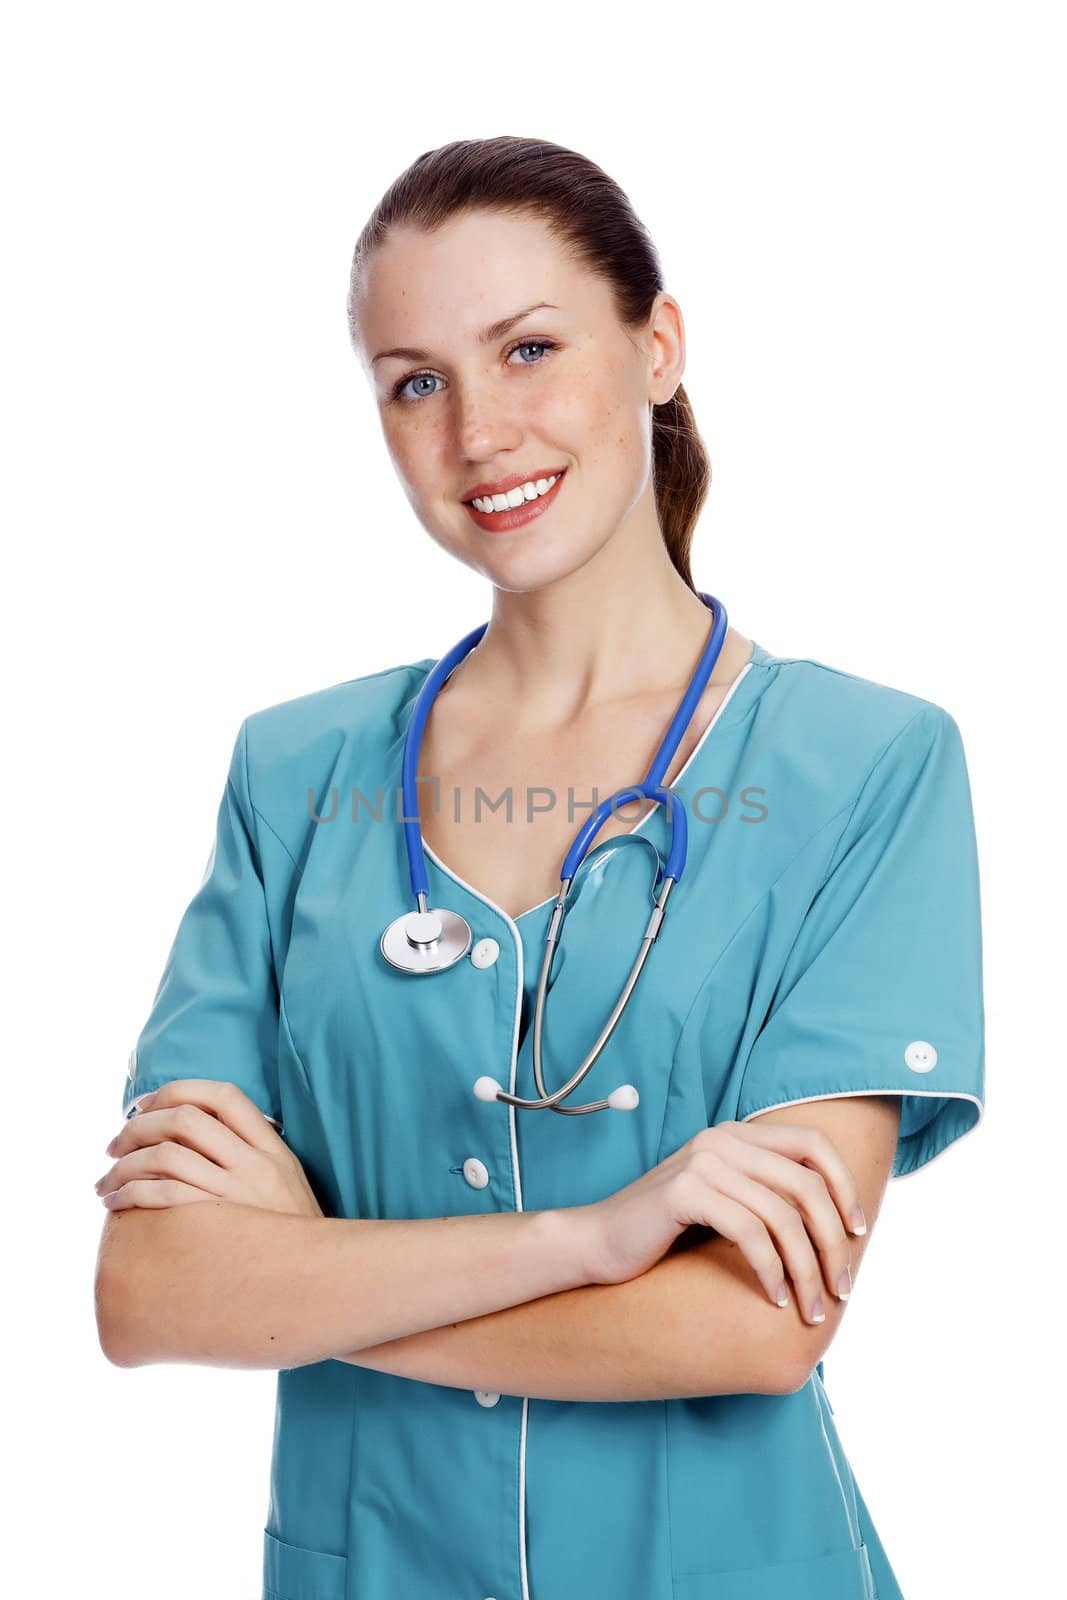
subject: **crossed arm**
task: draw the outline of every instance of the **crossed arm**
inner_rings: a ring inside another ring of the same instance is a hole
[[[651,1400],[713,1394],[785,1394],[802,1386],[832,1340],[846,1305],[832,1293],[824,1293],[825,1323],[808,1323],[792,1298],[784,1310],[772,1305],[738,1246],[706,1229],[689,1229],[649,1272],[618,1285],[589,1285],[557,1251],[558,1215],[495,1218],[483,1275],[464,1273],[470,1226],[487,1227],[488,1219],[441,1219],[433,1224],[362,1224],[374,1231],[354,1243],[351,1224],[217,1202],[210,1205],[179,1205],[109,1217],[98,1269],[98,1321],[105,1350],[121,1366],[153,1360],[193,1360],[211,1365],[296,1366],[330,1358],[432,1384],[557,1400]],[[825,1131],[853,1173],[867,1220],[867,1235],[847,1235],[854,1278],[877,1217],[897,1143],[897,1096],[852,1096],[781,1107],[765,1114],[765,1121],[807,1123]],[[356,1330],[419,1329],[353,1348]],[[353,1260],[359,1261],[366,1293],[353,1293]],[[435,1296],[426,1294],[430,1261],[438,1277]],[[394,1269],[396,1250],[402,1250],[407,1276]]]
[[[831,1291],[823,1295],[827,1320],[817,1325],[803,1319],[793,1298],[784,1309],[772,1305],[742,1252],[724,1236],[690,1229],[650,1271],[619,1285],[589,1285],[559,1258],[554,1246],[558,1214],[500,1215],[482,1281],[462,1272],[465,1228],[489,1226],[489,1219],[439,1219],[438,1223],[371,1223],[354,1257],[350,1224],[218,1202],[141,1211],[108,1219],[98,1267],[98,1321],[105,1352],[120,1365],[156,1360],[194,1360],[210,1364],[288,1367],[330,1358],[433,1384],[550,1399],[641,1400],[740,1392],[787,1393],[802,1386],[834,1336],[845,1306]],[[877,1217],[896,1147],[899,1098],[865,1096],[815,1101],[765,1113],[766,1120],[809,1123],[826,1131],[855,1177],[869,1231],[848,1238],[853,1279]],[[353,1329],[416,1328],[425,1316],[422,1330],[352,1348]],[[438,1273],[437,1316],[421,1275],[430,1259]],[[351,1261],[360,1261],[366,1292],[352,1293]],[[405,1250],[409,1281],[395,1271],[396,1249]],[[399,1233],[411,1228],[423,1230],[398,1243]]]
[[[683,1234],[674,1249],[644,1275],[619,1285],[590,1285],[549,1295],[490,1314],[397,1339],[337,1358],[374,1370],[445,1386],[560,1400],[642,1400],[743,1392],[788,1393],[802,1386],[831,1343],[846,1307],[832,1292],[823,1294],[827,1320],[815,1326],[802,1319],[793,1296],[785,1309],[771,1304],[739,1248],[718,1233],[694,1243]],[[757,1119],[820,1127],[831,1137],[855,1176],[868,1225],[866,1235],[849,1238],[853,1283],[884,1197],[897,1142],[900,1103],[898,1096],[863,1096],[818,1101],[776,1109]]]

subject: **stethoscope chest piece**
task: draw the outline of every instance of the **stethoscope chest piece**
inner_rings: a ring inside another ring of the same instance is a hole
[[[380,946],[383,955],[395,968],[411,973],[432,973],[448,969],[468,953],[472,940],[471,927],[460,914],[443,909],[429,909],[408,912],[392,922],[381,935]]]

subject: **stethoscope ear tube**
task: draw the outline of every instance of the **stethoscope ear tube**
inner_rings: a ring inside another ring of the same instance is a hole
[[[542,1060],[543,1023],[549,977],[562,926],[564,890],[556,904],[553,915],[554,936],[546,938],[539,980],[534,1020],[533,1049],[533,1067],[540,1100],[527,1100],[508,1094],[500,1087],[495,1097],[522,1109],[551,1109],[565,1115],[581,1115],[605,1109],[628,1110],[636,1109],[640,1098],[635,1086],[627,1084],[619,1085],[607,1099],[573,1107],[559,1103],[571,1094],[584,1079],[609,1041],[630,999],[649,953],[662,927],[667,900],[676,880],[667,875],[662,883],[638,952],[625,985],[598,1039],[572,1078],[553,1094],[548,1094],[544,1082]]]
[[[418,810],[417,767],[424,726],[437,692],[455,668],[478,645],[488,626],[487,622],[473,630],[436,663],[424,682],[415,703],[405,738],[402,774],[403,822],[412,893],[415,899],[428,896],[428,883]]]
[[[429,888],[418,808],[417,765],[425,723],[437,692],[455,668],[479,643],[489,624],[482,624],[463,637],[430,671],[415,701],[406,733],[402,767],[402,820],[412,893],[418,909],[399,916],[384,931],[380,940],[380,952],[395,969],[416,975],[431,975],[454,966],[469,951],[473,936],[469,925],[459,913],[428,907]]]

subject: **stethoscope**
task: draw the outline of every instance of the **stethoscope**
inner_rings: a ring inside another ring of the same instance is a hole
[[[551,1109],[567,1116],[609,1109],[634,1110],[640,1102],[637,1090],[627,1083],[618,1087],[605,1099],[569,1108],[559,1104],[583,1081],[609,1040],[628,1003],[649,952],[662,927],[668,895],[684,870],[687,851],[687,825],[683,804],[662,782],[718,659],[727,630],[727,614],[721,602],[709,594],[699,594],[713,614],[713,624],[695,672],[643,782],[610,796],[590,815],[574,839],[560,872],[561,886],[549,924],[538,984],[533,1037],[533,1066],[540,1099],[530,1100],[508,1094],[494,1078],[481,1076],[472,1087],[476,1097],[489,1103],[498,1100],[522,1109]],[[600,828],[613,809],[641,796],[669,806],[672,841],[665,869],[660,864],[650,893],[655,903],[630,975],[600,1036],[576,1073],[552,1095],[546,1092],[542,1069],[541,1045],[548,981],[565,914],[565,903],[572,880]],[[471,927],[458,912],[428,907],[428,883],[418,806],[416,773],[423,729],[436,694],[460,662],[476,647],[489,625],[483,624],[464,637],[432,668],[417,697],[406,732],[402,774],[403,821],[412,894],[419,908],[395,919],[382,934],[380,948],[387,962],[411,974],[433,974],[450,968],[468,952],[472,939]]]

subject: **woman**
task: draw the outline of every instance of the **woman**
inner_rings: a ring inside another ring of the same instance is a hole
[[[889,1178],[916,1171],[978,1123],[985,1093],[978,878],[967,770],[957,725],[938,705],[809,660],[778,657],[725,624],[721,604],[694,588],[688,554],[709,471],[683,388],[684,330],[652,245],[618,186],[583,156],[542,142],[502,137],[427,152],[389,189],[362,234],[353,260],[349,323],[405,493],[432,539],[491,583],[492,619],[426,701],[434,658],[403,664],[254,713],[240,726],[206,878],[185,914],[131,1062],[114,1165],[98,1187],[112,1210],[100,1263],[101,1341],[120,1365],[173,1358],[280,1369],[263,1594],[276,1600],[469,1597],[473,1600],[893,1600],[901,1594],[840,1444],[821,1372]],[[534,1055],[538,981],[565,857],[590,808],[650,773],[667,729],[682,732],[655,793],[610,813],[573,877],[547,983],[540,1090]],[[584,1085],[546,1114],[514,1103],[551,1097],[590,1055],[640,947],[654,897],[666,913],[626,1009]],[[396,802],[412,713],[428,705],[416,764],[427,895],[421,900]],[[689,835],[684,875],[667,905],[663,893],[673,825]],[[458,920],[412,944],[406,917],[438,910]]]

